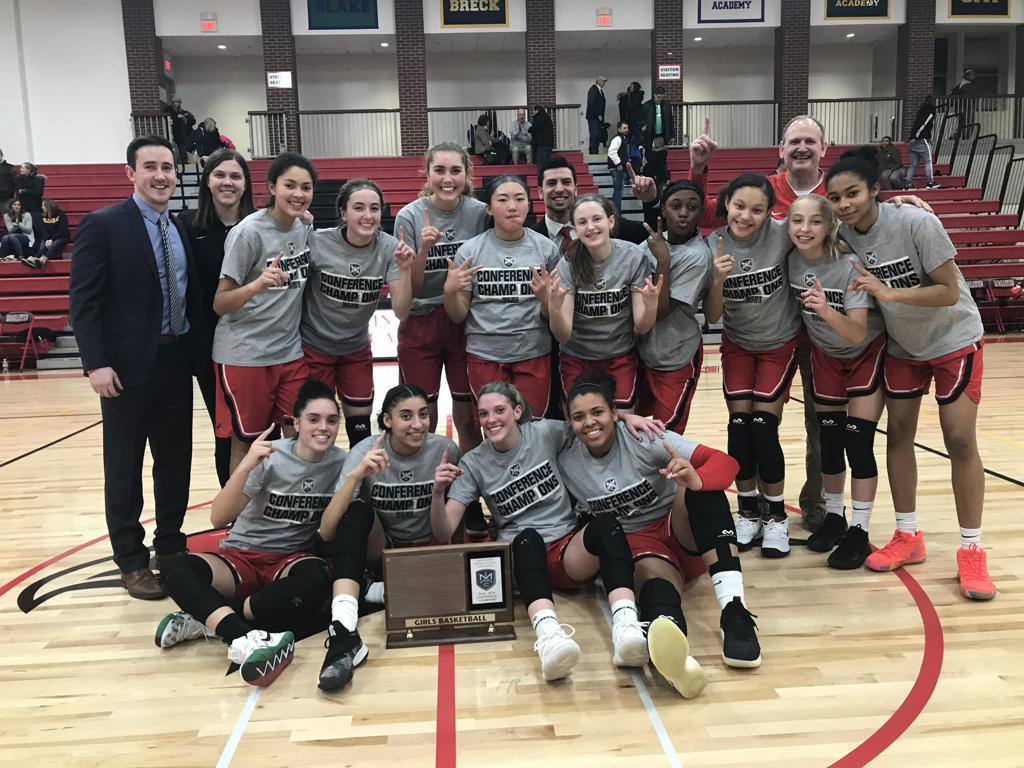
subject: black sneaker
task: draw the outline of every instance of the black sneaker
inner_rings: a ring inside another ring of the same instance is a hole
[[[849,528],[827,560],[828,567],[841,570],[853,570],[861,568],[871,551],[867,533],[858,525]]]
[[[807,545],[810,550],[818,552],[827,552],[834,548],[847,531],[847,522],[844,516],[829,513],[826,517],[821,527],[807,538]]]
[[[357,630],[350,632],[338,621],[332,621],[328,629],[328,637],[325,642],[327,651],[323,665],[319,674],[318,686],[321,690],[336,691],[343,687],[352,679],[354,668],[363,662],[368,654],[368,648],[362,642]]]
[[[761,665],[761,653],[756,631],[755,615],[751,614],[743,604],[739,597],[734,597],[725,607],[722,612],[720,622],[723,643],[722,658],[726,665],[739,668],[755,668]]]

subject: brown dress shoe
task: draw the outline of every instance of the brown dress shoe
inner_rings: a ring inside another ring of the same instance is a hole
[[[162,599],[166,597],[166,592],[163,586],[153,573],[147,568],[121,573],[121,581],[131,597],[139,599],[152,600]]]

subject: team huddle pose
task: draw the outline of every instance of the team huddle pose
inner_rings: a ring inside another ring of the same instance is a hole
[[[619,222],[611,202],[596,194],[575,196],[575,171],[558,157],[539,170],[538,190],[547,212],[536,228],[527,226],[531,190],[521,176],[498,176],[477,201],[468,157],[460,146],[445,143],[428,151],[423,195],[397,213],[393,237],[380,231],[384,195],[366,178],[346,182],[337,198],[338,228],[313,229],[307,214],[317,173],[308,159],[286,152],[268,170],[269,205],[230,225],[211,307],[220,317],[213,340],[216,435],[231,440],[231,474],[212,506],[215,526],[233,525],[217,551],[180,558],[166,573],[168,590],[182,610],[163,619],[155,637],[160,647],[215,634],[251,684],[268,685],[292,659],[295,638],[330,626],[319,687],[338,691],[368,655],[357,631],[359,600],[384,601],[382,584],[364,585],[366,567],[384,548],[447,544],[461,527],[489,530],[498,541],[511,541],[514,578],[534,630],[542,677],[553,681],[570,675],[587,645],[557,616],[554,590],[574,590],[600,575],[611,613],[612,663],[622,667],[654,666],[684,698],[696,697],[707,682],[690,652],[682,600],[684,584],[707,570],[719,605],[723,663],[749,669],[762,663],[754,616],[746,606],[739,552],[760,544],[762,557],[790,554],[780,424],[802,344],[807,342],[827,515],[807,543],[834,568],[885,571],[925,560],[924,538],[917,528],[914,441],[921,401],[934,377],[943,435],[951,457],[962,544],[957,554],[961,593],[976,600],[995,596],[980,543],[984,480],[974,432],[983,371],[981,318],[955,263],[955,249],[934,215],[913,205],[878,205],[878,165],[856,151],[846,154],[809,189],[785,199],[789,219],[776,219],[778,179],[742,172],[711,200],[701,179],[671,181],[645,210],[645,223]],[[701,311],[708,322],[722,321],[723,390],[729,414],[727,454],[684,435],[702,364]],[[398,349],[401,383],[385,394],[375,437],[369,433],[373,383],[368,327],[385,284],[399,320]],[[872,553],[867,531],[878,483],[873,440],[883,408],[888,411],[888,471],[898,527],[889,544]],[[451,392],[458,443],[434,434],[442,370]],[[560,384],[562,420],[547,418],[553,383]],[[704,239],[697,226],[712,221],[710,209],[725,224]],[[851,473],[852,519],[845,520],[846,462]],[[351,452],[334,446],[343,414]],[[724,492],[734,483],[739,495],[735,522]],[[240,164],[248,186],[245,161],[213,155],[209,165]],[[552,337],[560,345],[557,373],[552,366]],[[636,176],[646,198],[650,181]],[[285,437],[268,439],[276,424]]]

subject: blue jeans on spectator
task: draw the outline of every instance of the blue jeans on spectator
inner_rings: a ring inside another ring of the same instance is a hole
[[[60,259],[65,248],[68,242],[68,238],[60,238],[51,241],[50,245],[46,246],[44,240],[38,239],[35,255],[37,258],[56,259]]]
[[[927,184],[933,184],[933,172],[931,148],[928,141],[924,139],[913,139],[908,144],[908,150],[910,161],[906,181],[906,188],[913,188],[913,180],[918,163],[923,163],[925,176]]]
[[[621,216],[621,206],[624,183],[628,176],[628,172],[624,170],[620,171],[614,169],[611,171],[613,184],[612,201],[617,215]]]
[[[29,248],[29,236],[19,233],[4,235],[0,241],[0,255],[5,256],[11,253],[20,259],[24,258]]]

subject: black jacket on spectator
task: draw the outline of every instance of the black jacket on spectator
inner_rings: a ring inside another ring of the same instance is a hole
[[[38,174],[30,176],[18,176],[16,180],[16,191],[17,197],[22,203],[22,210],[34,214],[40,213],[42,209],[42,200],[44,191],[45,177]]]
[[[207,157],[217,150],[223,148],[227,147],[221,140],[219,130],[211,131],[206,130],[204,126],[200,125],[193,133],[189,147],[201,157]]]
[[[643,104],[642,108],[644,124],[643,142],[645,147],[650,147],[656,135],[663,136],[666,144],[670,143],[675,136],[675,132],[671,105],[667,100],[661,101],[662,130],[660,134],[655,134],[655,106],[656,102],[653,98]]]
[[[928,96],[919,109],[914,122],[910,130],[909,136],[909,140],[918,139],[930,140],[932,136],[932,130],[934,126],[935,118],[935,107],[932,99]]]
[[[604,119],[606,104],[606,98],[601,88],[600,89],[596,83],[591,85],[588,91],[586,112],[585,115],[586,119]]]
[[[173,106],[168,105],[165,110],[171,115],[172,121],[171,125],[172,135],[174,143],[180,146],[188,144],[192,135],[193,129],[196,123],[196,117],[190,112],[183,109],[179,112],[175,112]]]
[[[554,147],[554,129],[552,121],[549,114],[546,110],[538,110],[534,115],[532,121],[532,125],[530,129],[531,137],[531,147],[535,148],[542,147]]]
[[[642,119],[644,90],[635,90],[624,92],[618,102],[619,106],[619,118],[620,122],[626,122],[630,124],[631,128],[637,124]]]
[[[7,160],[0,162],[0,203],[9,200],[13,198],[15,189],[14,168]]]

